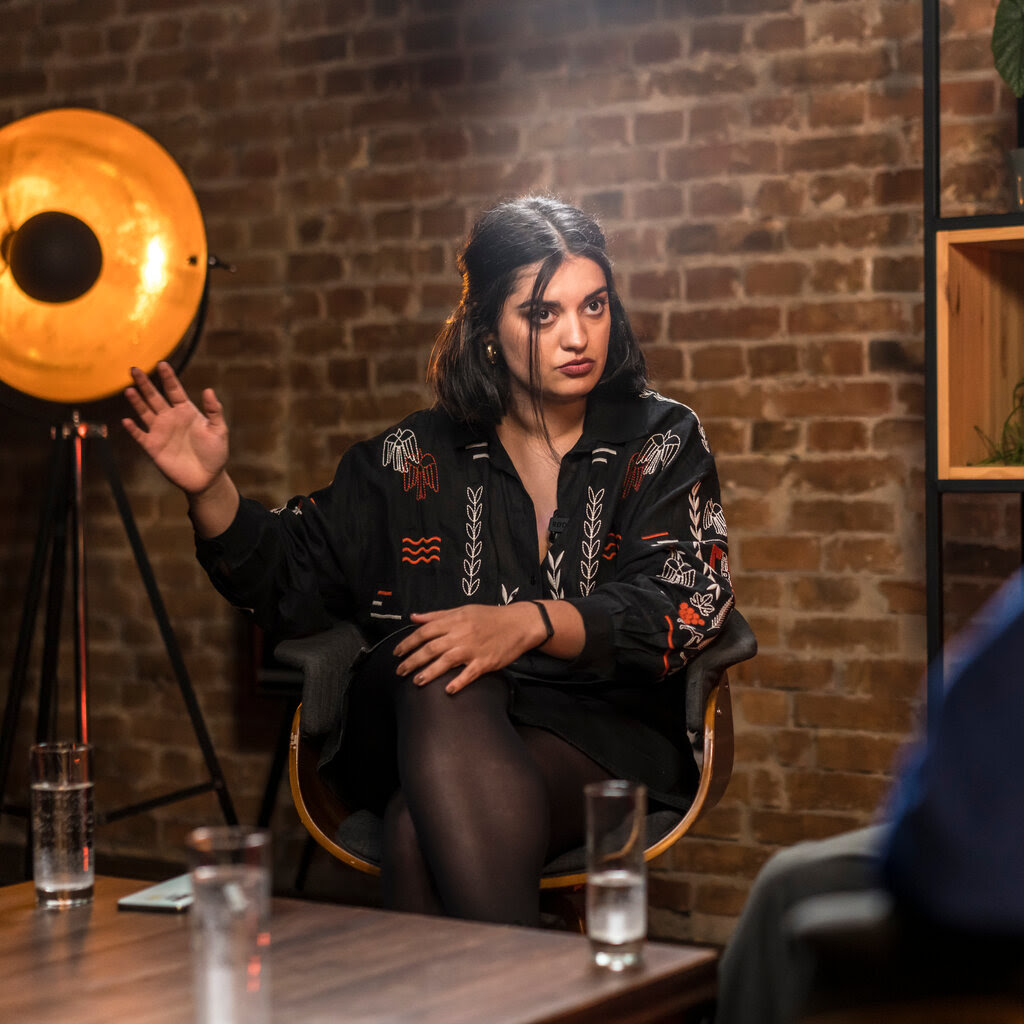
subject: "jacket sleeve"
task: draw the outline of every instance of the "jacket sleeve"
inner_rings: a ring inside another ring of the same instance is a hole
[[[734,601],[729,573],[727,534],[716,469],[703,429],[693,412],[682,406],[682,415],[639,447],[628,460],[616,495],[587,493],[587,520],[597,517],[595,503],[618,501],[616,523],[604,537],[584,540],[585,560],[588,542],[600,545],[602,555],[611,554],[612,573],[604,581],[598,568],[595,585],[584,595],[569,599],[583,617],[588,641],[578,663],[602,674],[609,672],[620,678],[640,673],[641,678],[659,679],[683,667],[689,657],[710,643],[720,630]]]
[[[284,507],[270,511],[254,500],[242,498],[235,520],[222,535],[211,539],[196,538],[196,556],[218,591],[231,603],[245,611],[275,639],[305,635],[325,629],[354,612],[354,600],[346,575],[345,549],[346,502],[351,499],[351,475],[346,457],[341,463],[331,485],[308,496],[293,497]]]

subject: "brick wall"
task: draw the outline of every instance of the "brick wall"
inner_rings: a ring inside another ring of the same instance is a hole
[[[92,106],[131,120],[170,150],[198,194],[213,252],[238,271],[211,273],[208,323],[185,383],[218,388],[232,424],[233,472],[246,493],[273,503],[326,481],[344,447],[425,402],[424,371],[431,340],[456,296],[455,250],[475,213],[498,197],[533,189],[553,189],[598,214],[608,230],[624,297],[642,336],[658,388],[699,411],[720,462],[738,602],[759,635],[760,656],[734,673],[738,761],[728,798],[695,835],[659,861],[652,885],[656,933],[715,941],[727,936],[756,870],[773,848],[865,823],[886,794],[895,755],[918,723],[924,655],[922,254],[920,4],[913,0],[346,0],[66,0],[4,4],[7,63],[0,73],[0,124],[52,106]],[[102,748],[99,802],[118,803],[201,778],[203,767],[117,518],[97,469],[87,482],[93,740]],[[149,554],[243,819],[254,819],[279,706],[246,695],[247,633],[194,566],[183,501],[130,447],[112,401],[89,413],[106,421]],[[943,2],[944,211],[1007,209],[1008,189],[1001,151],[1012,134],[1012,101],[992,70],[986,47],[995,0]],[[0,662],[12,658],[48,445],[45,422],[0,409]],[[1018,561],[1019,508],[1000,496],[947,502],[952,626]],[[173,854],[189,827],[218,816],[210,796],[104,827],[99,842],[111,851]],[[284,795],[274,825],[284,838],[298,831]]]

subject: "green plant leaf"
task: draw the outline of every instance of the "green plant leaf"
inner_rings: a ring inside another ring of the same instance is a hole
[[[996,12],[992,36],[991,45],[995,68],[1017,98],[1024,96],[1024,0],[1000,0]]]

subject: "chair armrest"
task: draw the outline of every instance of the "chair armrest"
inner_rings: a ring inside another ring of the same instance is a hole
[[[299,668],[303,674],[302,707],[301,723],[303,736],[321,736],[329,732],[340,719],[344,695],[353,665],[357,657],[368,648],[360,630],[351,622],[342,622],[327,630],[307,637],[286,640],[279,643],[274,650],[275,657],[283,663]]]
[[[686,663],[686,719],[688,732],[696,734],[695,745],[700,750],[703,735],[705,710],[709,695],[729,667],[752,658],[757,653],[757,641],[749,625],[735,607],[730,610],[722,629],[711,643]]]

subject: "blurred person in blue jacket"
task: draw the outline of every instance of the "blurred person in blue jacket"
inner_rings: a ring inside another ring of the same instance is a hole
[[[720,964],[716,1024],[787,1024],[799,1018],[815,970],[814,951],[793,937],[794,909],[827,894],[884,892],[898,913],[935,934],[950,934],[970,944],[1024,940],[1024,570],[1016,572],[929,669],[946,677],[942,700],[932,714],[929,735],[916,747],[900,774],[880,824],[816,841],[803,842],[772,855],[760,872]]]

